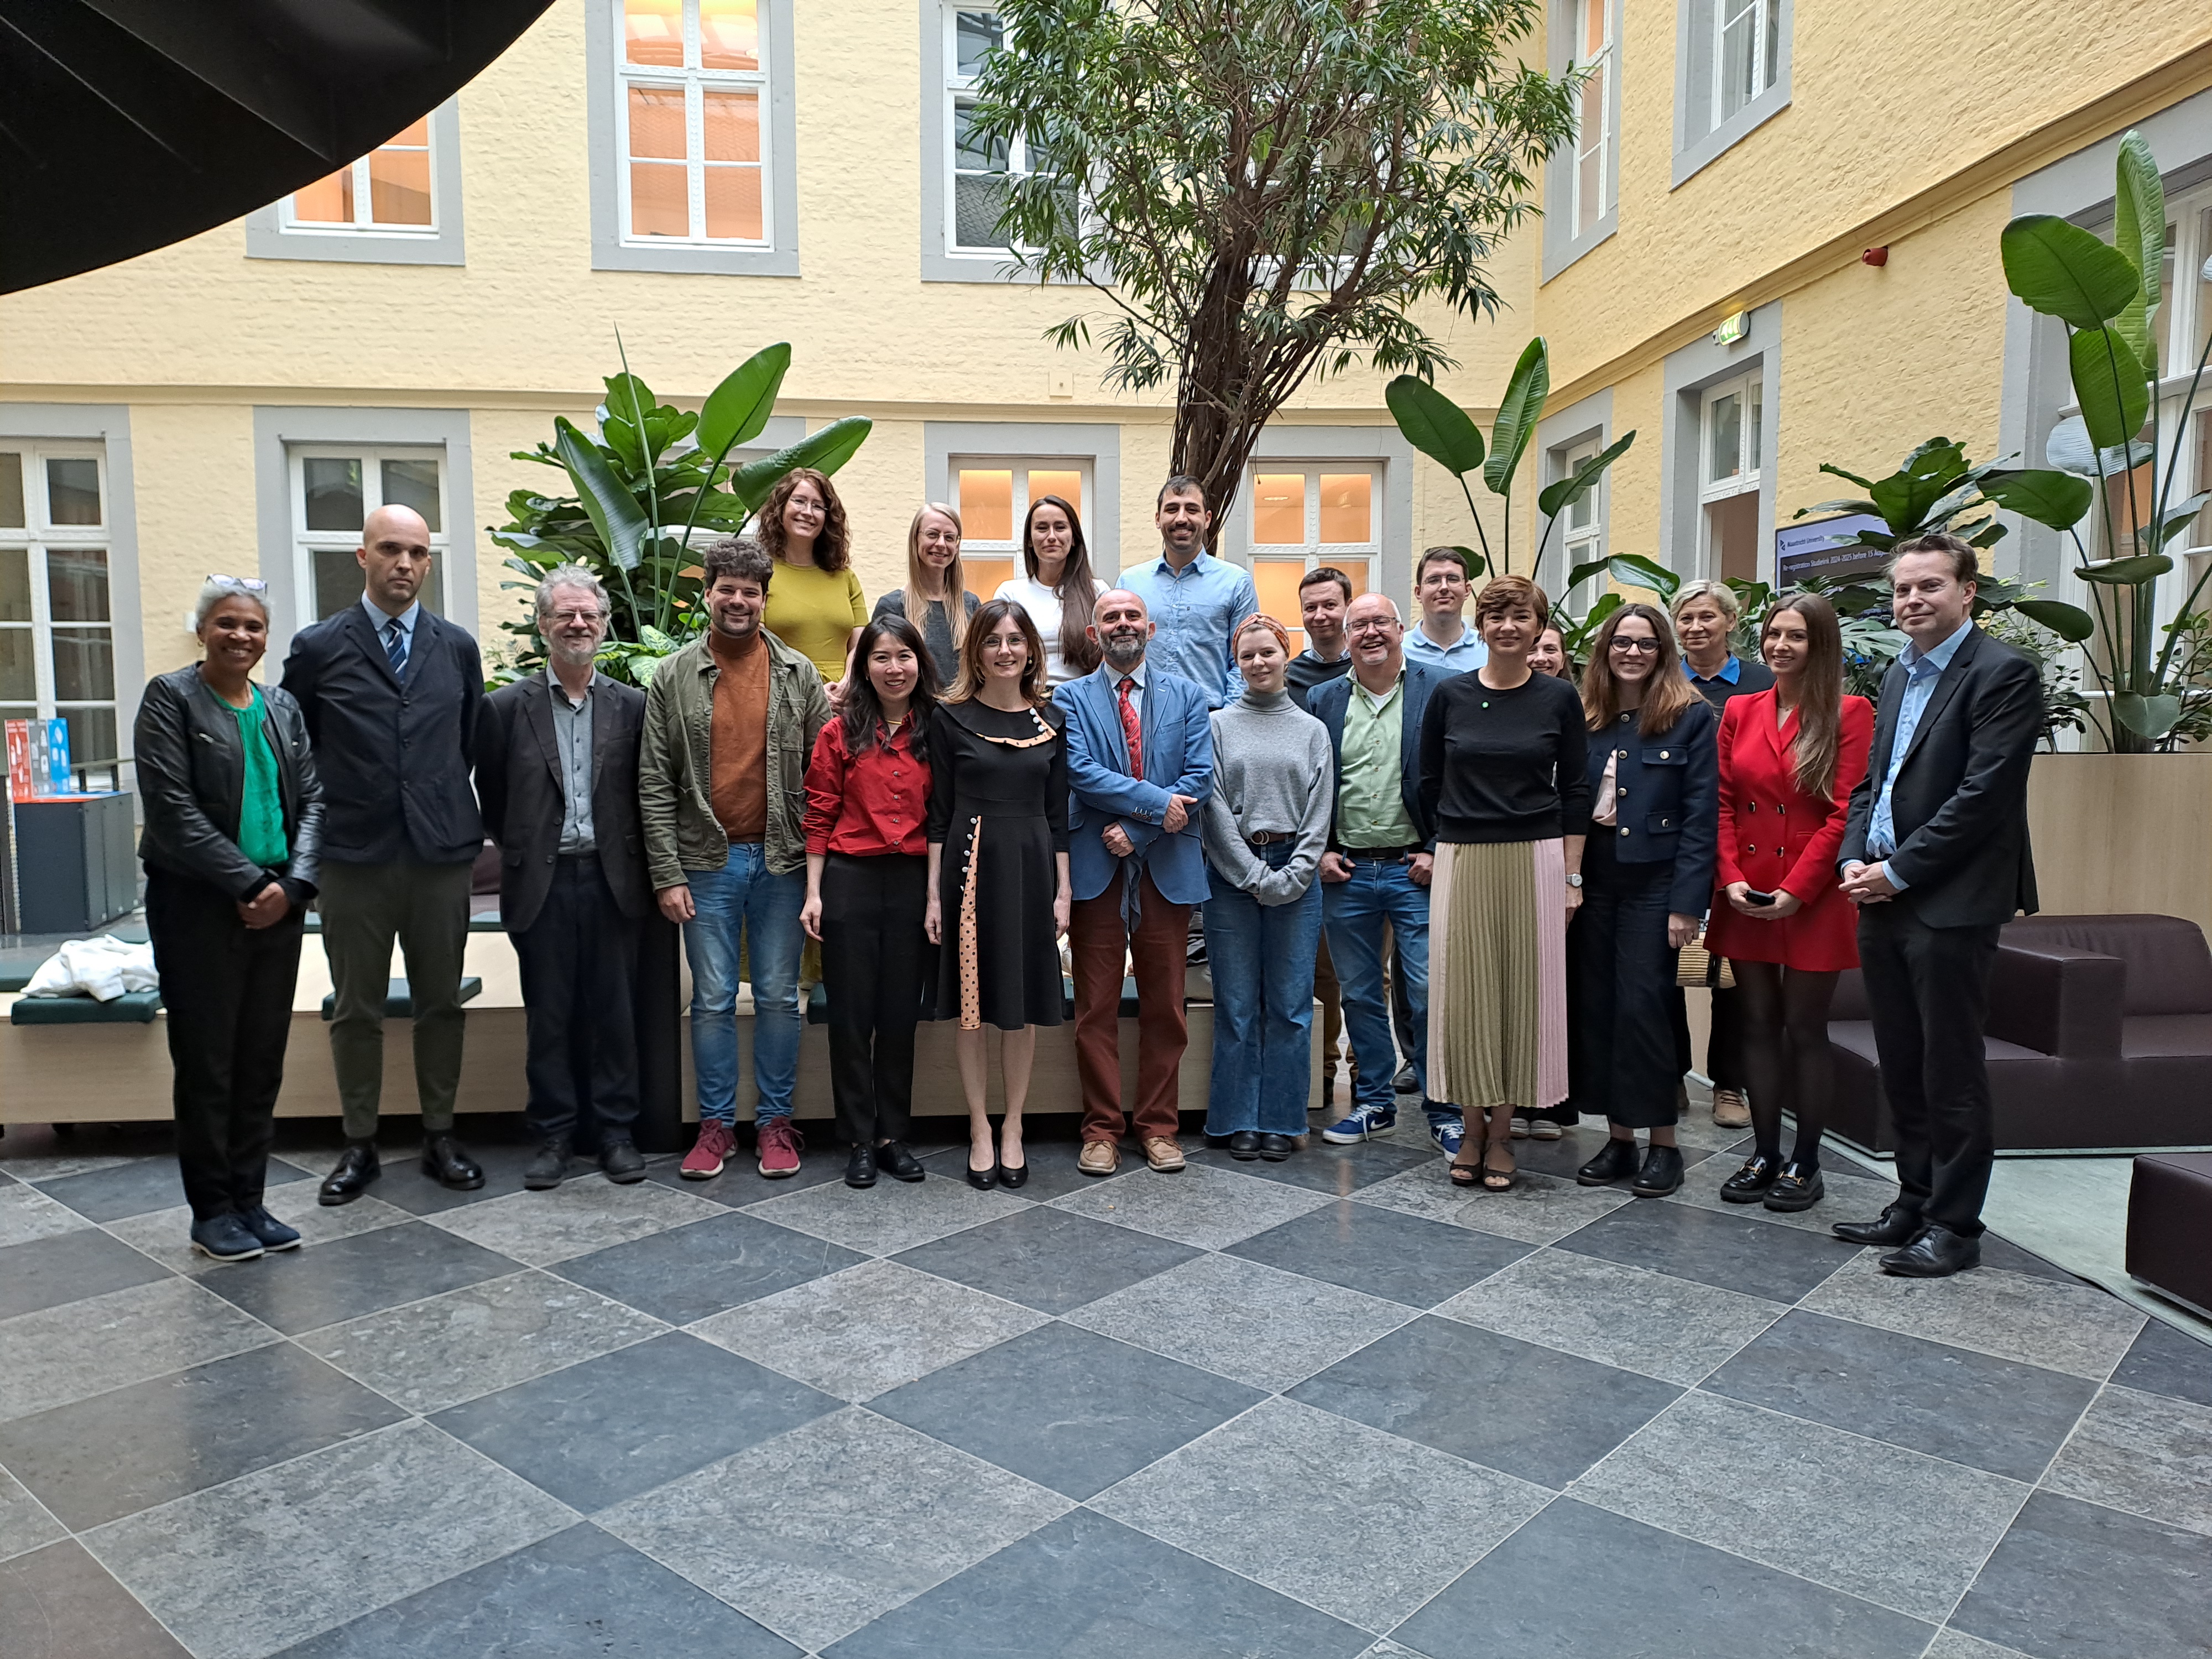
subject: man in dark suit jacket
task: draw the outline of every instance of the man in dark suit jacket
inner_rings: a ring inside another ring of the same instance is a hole
[[[584,1119],[608,1178],[625,1185],[643,1179],[644,1164],[632,1141],[640,1101],[633,993],[642,921],[653,904],[638,812],[637,770],[646,702],[643,692],[596,674],[593,660],[606,635],[611,604],[599,580],[581,566],[561,566],[542,580],[536,593],[537,627],[551,658],[547,670],[506,685],[486,698],[476,739],[477,785],[489,832],[501,849],[501,920],[519,957],[527,1028],[528,1120],[542,1143],[522,1179],[526,1188],[558,1187]]]
[[[2037,908],[2026,814],[2030,760],[2043,727],[2040,676],[2032,659],[1974,628],[1970,616],[1978,570],[1974,550],[1958,538],[1937,533],[1899,544],[1889,565],[1895,620],[1912,641],[1883,680],[1869,772],[1854,790],[1840,859],[1844,890],[1860,908],[1859,950],[1886,1092],[1897,1129],[1899,1197],[1876,1222],[1837,1224],[1835,1233],[1855,1243],[1895,1247],[1881,1260],[1887,1273],[1939,1278],[1977,1265],[1994,1139],[1983,1033],[2001,927],[2018,912]]]
[[[355,1200],[380,1173],[374,1139],[383,1081],[383,1021],[394,937],[406,963],[425,1173],[456,1189],[481,1188],[483,1174],[452,1134],[465,1029],[459,994],[473,861],[483,847],[483,829],[470,778],[473,736],[483,693],[480,653],[467,632],[421,608],[417,597],[431,568],[428,526],[411,509],[387,505],[368,515],[357,557],[366,578],[363,600],[296,635],[282,683],[303,709],[325,787],[325,839],[319,908],[336,1001],[330,1036],[348,1144],[319,1195],[325,1206]]]

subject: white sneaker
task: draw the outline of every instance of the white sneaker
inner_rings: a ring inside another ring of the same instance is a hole
[[[1510,1118],[1509,1127],[1511,1139],[1528,1139],[1531,1133],[1530,1121],[1527,1118],[1520,1115],[1514,1115]]]

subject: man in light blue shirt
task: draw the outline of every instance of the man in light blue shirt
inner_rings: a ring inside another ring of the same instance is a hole
[[[1218,709],[1242,692],[1241,678],[1233,665],[1230,640],[1235,624],[1260,610],[1250,574],[1203,550],[1211,516],[1200,483],[1179,474],[1165,481],[1156,501],[1156,520],[1163,548],[1158,558],[1121,571],[1117,586],[1141,598],[1157,630],[1147,652],[1153,666],[1178,675],[1199,685],[1210,709]]]
[[[1890,763],[1870,817],[1865,848],[1870,860],[1878,863],[1892,892],[1901,892],[1910,884],[1882,862],[1896,851],[1898,842],[1893,823],[1893,795],[1896,781],[1936,684],[1951,662],[1973,624],[1970,617],[1961,622],[1938,644],[1923,653],[1917,645],[1908,645],[1897,659],[1908,676],[1902,696]]]
[[[1486,664],[1487,652],[1474,627],[1464,620],[1463,609],[1473,590],[1465,556],[1455,547],[1439,545],[1425,550],[1416,568],[1416,597],[1422,612],[1419,624],[1405,634],[1403,644],[1404,659],[1449,675],[1469,672]]]

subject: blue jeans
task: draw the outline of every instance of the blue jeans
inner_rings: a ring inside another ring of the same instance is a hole
[[[1247,1131],[1295,1136],[1307,1132],[1314,969],[1322,921],[1322,899],[1317,883],[1291,903],[1266,907],[1209,869],[1210,892],[1204,906],[1204,922],[1213,990],[1213,1044],[1206,1133],[1218,1138]],[[1297,843],[1285,839],[1254,850],[1273,869],[1287,863]]]
[[[1352,878],[1341,884],[1321,884],[1329,951],[1340,982],[1343,1016],[1358,1073],[1356,1098],[1358,1106],[1387,1111],[1395,1110],[1392,1081],[1398,1062],[1382,971],[1383,931],[1387,922],[1395,940],[1398,969],[1406,986],[1413,1044],[1407,1056],[1422,1085],[1423,1108],[1431,1125],[1457,1123],[1462,1116],[1457,1108],[1427,1098],[1426,1088],[1427,984],[1429,890],[1414,883],[1407,865],[1356,857]]]
[[[762,843],[732,843],[727,864],[720,871],[686,871],[696,916],[683,928],[693,981],[692,1040],[701,1120],[734,1122],[738,1050],[734,1012],[743,943],[755,999],[754,1073],[757,1091],[757,1119],[791,1116],[801,1029],[796,983],[804,942],[799,917],[805,896],[804,872],[775,874],[767,870]]]

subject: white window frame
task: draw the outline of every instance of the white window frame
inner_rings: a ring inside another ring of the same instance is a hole
[[[1791,64],[1795,0],[1684,0],[1677,8],[1677,52],[1672,186],[1677,188],[1788,106],[1791,98]],[[1723,112],[1725,32],[1731,17],[1742,18],[1747,11],[1753,33],[1753,73],[1757,83],[1744,103],[1734,110]]]
[[[452,543],[452,473],[445,450],[437,445],[371,444],[316,441],[287,445],[287,473],[295,594],[301,596],[299,610],[302,628],[320,619],[314,572],[315,555],[321,552],[352,553],[362,545],[361,530],[310,530],[306,524],[305,461],[310,459],[356,459],[361,463],[364,519],[382,504],[382,463],[387,460],[429,460],[436,464],[439,482],[440,528],[429,533],[434,576],[439,583],[435,603],[426,594],[422,603],[435,614],[447,616],[452,586],[448,568]]]
[[[1712,54],[1712,105],[1716,126],[1723,125],[1747,109],[1773,85],[1778,75],[1780,10],[1781,0],[1705,0],[1712,7],[1715,49]],[[1748,27],[1752,36],[1751,82],[1741,101],[1733,109],[1727,108],[1728,31],[1740,24]]]
[[[1261,564],[1296,564],[1305,573],[1327,566],[1354,574],[1353,567],[1360,567],[1364,582],[1355,585],[1357,592],[1385,592],[1382,571],[1386,462],[1370,458],[1318,459],[1255,458],[1249,461],[1236,506],[1248,568],[1255,576]],[[1322,477],[1364,474],[1369,477],[1370,538],[1362,543],[1327,543],[1321,540]],[[1275,476],[1295,473],[1304,476],[1304,532],[1300,544],[1258,542],[1255,532],[1259,503],[1258,480],[1262,474]],[[1296,613],[1280,617],[1299,650],[1307,644],[1300,617]],[[1418,611],[1407,611],[1410,621],[1418,621]]]
[[[948,457],[941,495],[933,497],[959,509],[959,475],[964,471],[1008,471],[1012,474],[1010,507],[1011,540],[982,539],[963,531],[961,550],[963,564],[979,558],[1011,560],[1010,579],[1018,580],[1025,576],[1019,531],[1032,498],[1028,480],[1032,471],[1056,472],[1076,471],[1081,480],[1082,501],[1078,504],[1094,574],[1110,581],[1116,572],[1102,567],[1102,551],[1093,538],[1097,468],[1092,457],[1073,456],[975,454],[963,453]],[[978,598],[988,600],[998,583],[976,584]]]
[[[756,70],[710,70],[701,67],[700,0],[681,0],[684,64],[679,68],[633,64],[627,61],[625,15],[619,0],[610,9],[615,82],[617,185],[622,242],[625,247],[764,251],[774,248],[778,212],[771,78],[776,9],[764,3],[757,6]],[[691,233],[684,237],[646,237],[634,234],[631,193],[632,170],[629,127],[629,91],[639,88],[682,91],[684,101],[688,216]],[[714,237],[707,234],[706,173],[710,167],[737,168],[750,165],[760,173],[763,233],[759,238]],[[705,159],[704,94],[709,92],[749,93],[756,97],[760,155],[757,163],[710,163]]]
[[[1707,386],[1699,393],[1697,445],[1698,472],[1697,538],[1699,569],[1717,574],[1720,567],[1718,550],[1712,543],[1710,506],[1745,495],[1759,495],[1765,478],[1761,466],[1769,413],[1764,404],[1764,374],[1756,365],[1745,373]],[[1736,471],[1720,479],[1713,477],[1714,451],[1717,435],[1715,411],[1719,402],[1731,395],[1739,398]],[[1766,549],[1757,550],[1762,568],[1769,560]]]
[[[422,118],[426,170],[432,185],[428,193],[431,215],[428,223],[420,225],[377,222],[374,217],[374,192],[371,166],[374,155],[399,147],[390,139],[326,177],[349,172],[352,176],[355,216],[350,222],[304,219],[297,211],[297,192],[284,198],[280,206],[280,222],[285,234],[349,234],[413,239],[434,239],[438,233],[436,178],[439,145],[434,125],[428,116]]]
[[[244,221],[248,258],[378,264],[461,265],[465,262],[459,143],[458,98],[450,99],[427,115],[433,221],[429,227],[299,221],[290,195],[255,211]],[[367,210],[367,155],[355,160],[356,213]]]
[[[1562,510],[1556,533],[1563,557],[1560,580],[1577,567],[1606,557],[1607,514],[1604,497],[1609,481],[1609,471],[1601,474],[1583,498]],[[1578,468],[1598,455],[1604,447],[1604,434],[1601,430],[1549,450],[1551,482],[1571,477]],[[1607,580],[1602,574],[1587,580],[1564,597],[1569,610],[1583,613],[1605,587]],[[1575,522],[1576,514],[1585,515],[1582,523]]]
[[[74,710],[108,710],[115,720],[117,752],[94,774],[111,787],[120,787],[122,766],[128,751],[118,623],[118,575],[113,544],[115,512],[105,445],[95,442],[0,438],[0,453],[21,454],[26,524],[21,526],[0,526],[0,549],[25,552],[32,613],[28,623],[0,622],[0,629],[28,633],[32,642],[34,717],[44,720],[61,717]],[[107,568],[108,614],[105,622],[68,621],[58,625],[71,629],[105,629],[108,636],[112,690],[106,699],[58,699],[54,654],[54,631],[48,561],[52,552],[100,551]],[[92,459],[97,466],[101,521],[99,525],[57,525],[52,521],[46,463],[54,459]],[[73,752],[72,763],[81,778],[88,775],[86,758]],[[26,718],[20,704],[9,702],[3,719]]]
[[[957,141],[959,106],[975,86],[974,78],[960,74],[957,23],[962,12],[997,16],[997,7],[986,3],[962,3],[962,0],[941,0],[940,18],[943,38],[944,90],[942,94],[943,234],[947,258],[1001,264],[1013,251],[1007,244],[963,244],[957,238],[957,182],[960,176],[995,177],[999,174],[961,167]],[[1026,139],[1018,133],[1010,140],[1005,177],[1011,182],[1030,172]]]
[[[1595,56],[1578,64],[1596,84],[1598,118],[1594,134],[1579,125],[1573,144],[1570,179],[1571,234],[1578,240],[1594,235],[1614,205],[1616,155],[1614,150],[1612,94],[1614,78],[1613,0],[1573,0],[1574,48],[1579,52],[1586,37],[1585,21],[1594,11],[1601,23],[1601,40]],[[1584,164],[1595,157],[1598,180],[1595,204],[1585,199],[1583,186]]]

